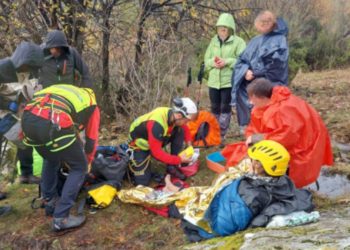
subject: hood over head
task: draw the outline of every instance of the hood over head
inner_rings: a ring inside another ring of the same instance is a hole
[[[277,18],[276,23],[276,25],[275,29],[270,33],[275,34],[279,34],[283,35],[287,37],[288,35],[289,30],[286,21],[283,21],[285,20],[281,18]]]
[[[36,73],[39,68],[41,68],[44,62],[44,55],[42,49],[37,45],[33,43],[29,42],[21,42],[17,47],[11,57],[11,60],[16,71],[19,72],[25,72]]]
[[[63,31],[57,30],[52,30],[54,31],[50,31],[47,35],[45,43],[45,49],[55,48],[60,47],[69,48],[69,47],[66,36],[65,35]]]
[[[215,27],[222,26],[226,27],[230,29],[235,33],[235,23],[234,19],[232,15],[228,13],[222,13],[219,17]]]

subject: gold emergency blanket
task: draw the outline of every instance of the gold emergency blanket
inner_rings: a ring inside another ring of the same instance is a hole
[[[247,173],[251,165],[251,160],[245,159],[235,167],[231,167],[225,172],[218,175],[214,180],[210,186],[192,187],[187,188],[175,193],[162,193],[153,189],[153,188],[142,186],[141,185],[131,189],[119,191],[117,195],[120,200],[125,203],[130,203],[153,207],[162,207],[175,202],[175,204],[179,211],[187,221],[204,229],[211,233],[211,229],[209,225],[203,218],[207,209],[215,195],[219,191],[224,187],[230,184],[235,179]]]

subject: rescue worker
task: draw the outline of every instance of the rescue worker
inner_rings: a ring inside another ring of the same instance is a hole
[[[69,212],[72,207],[84,180],[84,177],[88,169],[88,163],[92,162],[96,148],[98,137],[98,131],[100,119],[100,114],[93,91],[88,88],[81,88],[66,84],[57,84],[42,90],[34,94],[32,101],[27,104],[24,111],[22,121],[22,125],[24,137],[23,141],[26,145],[35,147],[38,152],[48,163],[44,165],[42,173],[42,186],[41,184],[43,198],[47,201],[45,208],[47,215],[53,212],[52,230],[57,231],[77,227],[83,224],[85,220],[85,216],[81,215],[77,216],[70,215]],[[57,193],[58,170],[61,165],[61,161],[69,166],[69,173],[62,189],[60,198]],[[85,147],[80,139],[78,133],[81,129],[85,129]]]
[[[151,156],[161,162],[167,164],[167,171],[170,175],[182,179],[186,178],[179,168],[182,163],[188,163],[192,160],[185,156],[177,156],[183,148],[185,142],[187,146],[191,145],[191,136],[186,123],[195,118],[198,112],[195,103],[189,98],[175,98],[173,101],[173,107],[159,107],[150,112],[135,119],[130,127],[129,134],[129,147],[132,152],[129,167],[134,185],[149,185],[152,176],[150,164]],[[169,142],[171,146],[170,154],[164,151],[162,147],[166,146]]]
[[[43,89],[51,85],[60,83],[67,84],[72,84],[77,86],[82,87],[92,88],[93,86],[88,67],[81,57],[78,51],[74,47],[69,46],[65,35],[62,31],[58,30],[53,30],[48,33],[45,42],[42,46],[44,47],[45,62],[43,66],[40,71],[39,80],[39,84],[43,85]]]

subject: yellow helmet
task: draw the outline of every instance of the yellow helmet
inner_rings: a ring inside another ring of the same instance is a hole
[[[251,159],[257,160],[261,163],[266,173],[271,176],[281,176],[285,174],[287,170],[289,161],[290,160],[290,156],[287,150],[281,144],[271,140],[264,140],[255,144],[248,149],[248,154]]]

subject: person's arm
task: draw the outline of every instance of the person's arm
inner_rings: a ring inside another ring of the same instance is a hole
[[[191,145],[192,141],[191,134],[188,126],[186,125],[181,126],[182,130],[183,128],[184,134],[184,140],[187,145]]]
[[[234,43],[236,43],[236,45],[234,57],[232,57],[224,58],[225,62],[225,67],[229,67],[234,68],[235,65],[238,60],[238,59],[241,54],[245,49],[246,48],[246,44],[244,40],[239,37],[235,37],[235,39]]]
[[[146,125],[149,146],[151,153],[151,155],[157,160],[169,165],[178,165],[182,162],[180,157],[176,155],[172,155],[166,152],[162,149],[162,142],[161,138],[163,134],[163,129],[160,124],[154,121],[148,121]]]
[[[72,55],[74,60],[75,68],[80,74],[82,79],[82,86],[80,87],[93,88],[93,86],[92,79],[91,79],[88,67],[84,61],[82,59],[80,55],[76,50],[75,48],[71,48],[73,55]]]
[[[100,111],[98,107],[96,106],[93,112],[89,118],[88,122],[85,129],[86,141],[85,146],[85,150],[84,148],[89,163],[91,163],[94,158],[95,153],[98,142],[98,138],[100,121]]]
[[[212,50],[213,50],[212,42],[211,41],[206,51],[204,58],[205,67],[207,71],[212,69],[213,67],[214,69],[215,63],[215,55],[214,55]]]

